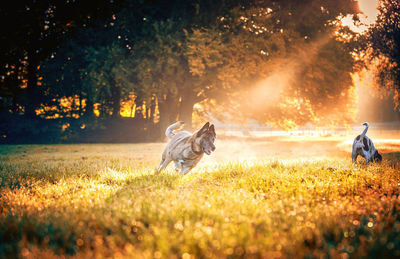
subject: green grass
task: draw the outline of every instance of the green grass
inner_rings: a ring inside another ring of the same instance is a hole
[[[400,163],[397,153],[384,156],[385,162],[379,165],[351,164],[349,157],[325,157],[282,160],[274,157],[236,161],[218,160],[207,157],[188,175],[180,176],[171,168],[159,174],[155,172],[164,144],[99,145],[62,145],[0,146],[0,258],[24,257],[49,258],[60,256],[87,258],[123,257],[130,258],[220,258],[228,257],[269,258],[284,258],[395,257],[400,257],[400,190]]]

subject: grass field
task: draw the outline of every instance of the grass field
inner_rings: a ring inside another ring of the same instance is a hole
[[[400,258],[400,143],[393,141],[377,141],[376,146],[384,151],[384,163],[366,166],[362,160],[357,165],[351,164],[349,143],[333,139],[305,140],[299,141],[287,139],[278,141],[218,141],[216,153],[204,158],[190,174],[181,176],[174,171],[172,165],[160,174],[155,173],[165,143],[133,144],[52,145],[0,146],[0,258],[51,258],[60,256],[83,258],[222,258],[229,257],[268,258]]]

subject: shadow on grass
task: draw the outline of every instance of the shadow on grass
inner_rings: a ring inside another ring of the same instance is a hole
[[[153,172],[153,173],[137,176],[127,176],[124,180],[120,181],[113,181],[109,179],[103,182],[109,184],[118,184],[121,188],[114,194],[117,196],[124,192],[128,190],[144,190],[156,188],[169,188],[173,189],[177,186],[178,180],[182,177],[178,173],[174,174],[166,173],[162,173]]]
[[[390,152],[388,153],[383,153],[383,161],[390,166],[394,168],[400,168],[400,152]]]
[[[384,156],[391,159],[400,159],[400,152],[388,152],[390,153],[385,153]]]
[[[0,145],[0,156],[7,156],[18,155],[22,154],[27,153],[31,150],[33,146],[27,145]]]
[[[50,183],[54,184],[64,176],[61,174],[55,174],[39,172],[36,170],[31,170],[31,168],[19,168],[18,164],[0,163],[0,188],[20,189],[21,188],[30,188],[33,183],[37,183],[39,182],[43,184]]]
[[[24,246],[35,245],[42,248],[48,248],[54,251],[55,254],[60,255],[72,255],[76,253],[76,235],[72,230],[67,228],[63,229],[56,227],[51,223],[46,223],[40,222],[36,219],[34,217],[25,215],[21,217],[10,214],[0,220],[0,258],[19,258],[21,250]]]
[[[395,205],[389,214],[385,216],[386,220],[378,222],[374,222],[376,217],[374,215],[366,216],[364,215],[360,217],[359,224],[351,228],[341,228],[334,225],[323,232],[319,238],[315,235],[310,239],[304,239],[303,247],[311,252],[304,258],[318,258],[322,256],[318,251],[322,252],[324,258],[336,257],[341,258],[400,258],[400,214]]]

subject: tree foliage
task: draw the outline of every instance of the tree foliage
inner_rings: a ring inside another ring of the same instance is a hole
[[[76,29],[84,26],[88,26],[97,21],[103,19],[112,12],[118,9],[119,4],[108,1],[65,1],[61,0],[55,1],[38,1],[27,0],[23,1],[15,1],[8,3],[6,7],[0,10],[1,28],[0,41],[2,52],[0,59],[3,64],[7,66],[2,72],[3,80],[13,80],[13,83],[6,85],[19,88],[18,93],[18,98],[9,97],[14,98],[13,102],[20,102],[15,106],[23,106],[24,113],[30,117],[35,116],[35,109],[44,101],[42,89],[38,85],[38,68],[43,61],[54,53],[59,45],[75,32]],[[19,74],[14,80],[9,76]]]
[[[341,27],[339,20],[342,16],[358,14],[357,3],[351,0],[259,1],[226,0],[220,1],[203,0],[199,1],[167,1],[127,0],[115,3],[111,1],[98,1],[90,11],[86,5],[61,1],[51,3],[33,4],[31,8],[37,16],[28,18],[33,22],[25,29],[21,23],[14,28],[18,33],[10,32],[10,40],[4,44],[6,50],[0,57],[18,73],[8,74],[10,68],[1,66],[3,75],[1,95],[13,101],[3,107],[12,107],[13,113],[31,113],[39,108],[43,117],[54,117],[96,120],[93,115],[95,110],[99,120],[120,119],[121,105],[129,103],[135,123],[142,123],[143,129],[155,129],[160,137],[170,122],[183,119],[191,127],[193,111],[197,107],[224,121],[232,120],[243,121],[250,119],[287,129],[310,122],[316,124],[338,124],[351,122],[354,95],[351,74],[354,70],[355,61],[352,55],[354,36]],[[7,11],[8,18],[14,12],[26,12],[26,6],[21,5]],[[30,37],[26,43],[18,43],[21,34]],[[79,14],[73,10],[79,7],[83,8]],[[29,32],[30,28],[36,32],[35,37]],[[26,92],[21,86],[27,82]],[[34,103],[26,96],[33,96]],[[65,107],[68,100],[71,107]]]
[[[378,15],[376,23],[369,29],[365,43],[365,46],[371,59],[372,60],[376,59],[378,64],[377,69],[377,79],[380,86],[386,90],[395,90],[395,99],[397,107],[400,108],[399,104],[400,98],[400,2],[395,0],[380,0],[378,10]]]
[[[351,55],[351,42],[341,40],[337,22],[338,16],[357,13],[353,2],[342,1],[342,5],[336,5],[331,1],[312,1],[307,5],[284,1],[280,2],[265,2],[261,5],[246,9],[235,9],[227,16],[220,18],[217,31],[209,29],[194,33],[192,37],[196,39],[201,48],[189,47],[191,56],[189,59],[192,73],[203,75],[217,74],[211,82],[218,83],[219,94],[215,96],[216,103],[223,104],[218,115],[227,115],[238,120],[255,119],[262,123],[273,124],[286,129],[309,122],[316,124],[338,124],[352,121],[353,86],[351,77],[354,61]],[[205,45],[202,41],[208,41]],[[197,37],[193,36],[202,33]]]

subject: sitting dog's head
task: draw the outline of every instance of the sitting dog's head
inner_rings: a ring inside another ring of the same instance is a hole
[[[210,155],[212,151],[214,151],[216,148],[214,144],[214,143],[216,136],[214,125],[207,122],[202,128],[195,133],[195,138],[194,142],[197,147],[195,148],[199,151],[201,151],[209,155]]]

